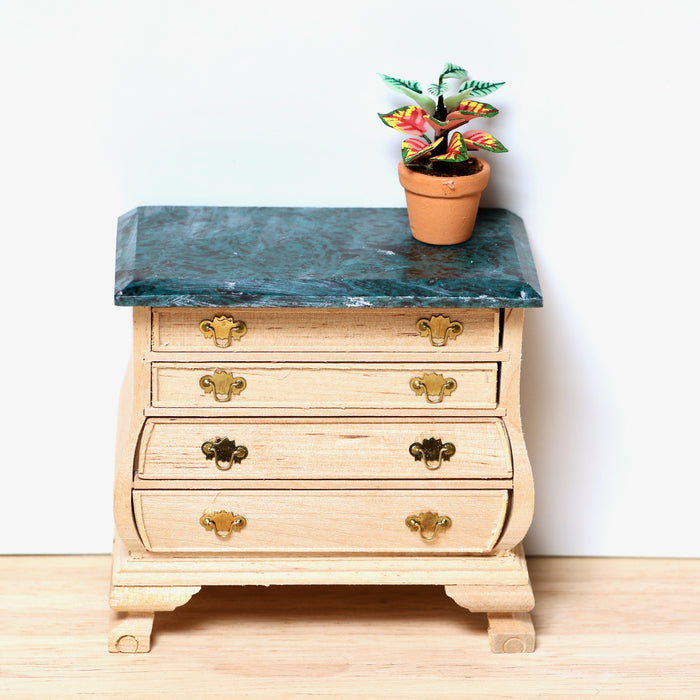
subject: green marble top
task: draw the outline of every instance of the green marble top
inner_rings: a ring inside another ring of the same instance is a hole
[[[543,299],[522,219],[504,209],[480,209],[472,239],[456,246],[431,246],[412,239],[405,208],[320,208],[149,206],[136,208],[119,218],[115,278],[115,303],[121,306],[196,307],[540,307]]]

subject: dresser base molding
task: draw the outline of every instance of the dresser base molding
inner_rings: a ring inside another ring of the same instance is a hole
[[[142,553],[130,555],[119,539],[115,539],[110,605],[114,611],[109,637],[109,651],[128,653],[149,651],[154,612],[171,611],[184,604],[205,585],[443,585],[447,594],[460,606],[472,612],[489,613],[489,636],[492,652],[526,652],[534,650],[534,631],[527,612],[534,607],[534,599],[522,545],[507,554],[488,556],[368,556],[364,555],[290,556],[267,555],[253,556],[181,555]]]

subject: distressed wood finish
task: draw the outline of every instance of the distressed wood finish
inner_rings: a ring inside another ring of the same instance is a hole
[[[510,478],[512,474],[510,445],[502,420],[497,418],[449,420],[439,418],[391,422],[381,419],[348,420],[270,419],[229,419],[197,420],[152,418],[147,420],[140,443],[138,475],[143,479],[406,479],[443,479]],[[223,470],[203,453],[201,445],[218,437],[226,438],[246,448],[248,454],[242,461]],[[435,437],[455,446],[455,454],[437,465],[438,460],[417,460],[409,452],[410,445]]]
[[[244,413],[252,409],[291,409],[297,411],[326,411],[345,412],[382,411],[397,408],[414,410],[418,413],[438,412],[442,409],[496,408],[498,365],[494,363],[446,364],[425,365],[421,364],[357,364],[289,363],[222,363],[215,365],[188,363],[153,363],[153,406],[164,408],[215,408],[222,411]],[[199,385],[200,377],[213,375],[216,370],[226,371],[246,381],[246,388],[226,402],[216,402],[213,393],[206,393]],[[424,395],[417,395],[410,387],[411,379],[434,373],[456,380],[457,388],[439,402],[437,389],[430,397],[436,402],[430,403]]]
[[[316,552],[389,553],[484,553],[491,550],[501,530],[508,501],[508,491],[473,491],[336,491],[326,489],[311,491],[195,491],[184,496],[182,491],[134,491],[134,510],[140,533],[148,550],[156,552]],[[247,523],[243,529],[224,539],[199,524],[201,516],[224,510],[245,517]],[[406,525],[406,517],[432,510],[453,520],[449,528],[425,532],[426,537],[435,537],[429,541]]]
[[[457,355],[467,352],[496,352],[499,346],[499,309],[478,308],[470,309],[405,309],[353,308],[333,309],[221,309],[209,308],[191,309],[153,308],[153,350],[184,353],[217,352],[223,355],[267,352],[277,357],[281,351],[318,354],[331,352],[350,353],[370,353],[389,352],[393,354],[434,353],[436,357]],[[233,340],[228,348],[219,348],[199,330],[200,321],[224,315],[245,322],[247,329],[241,340]],[[463,333],[453,338],[449,338],[443,347],[433,347],[429,337],[421,336],[416,326],[418,320],[441,315],[463,324]]]

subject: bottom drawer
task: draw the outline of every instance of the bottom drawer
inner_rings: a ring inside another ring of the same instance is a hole
[[[508,502],[508,490],[432,490],[428,491],[410,490],[340,490],[250,491],[221,490],[217,491],[147,490],[134,492],[134,510],[139,533],[147,549],[156,552],[259,552],[448,553],[485,553],[493,548],[502,529]]]

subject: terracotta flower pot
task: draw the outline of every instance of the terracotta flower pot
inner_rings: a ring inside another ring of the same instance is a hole
[[[400,182],[405,189],[410,226],[413,237],[420,241],[435,245],[450,245],[464,242],[471,237],[478,209],[481,193],[488,183],[490,168],[487,162],[480,159],[475,159],[483,166],[480,171],[470,175],[455,177],[426,175],[415,171],[400,162],[398,169]]]

